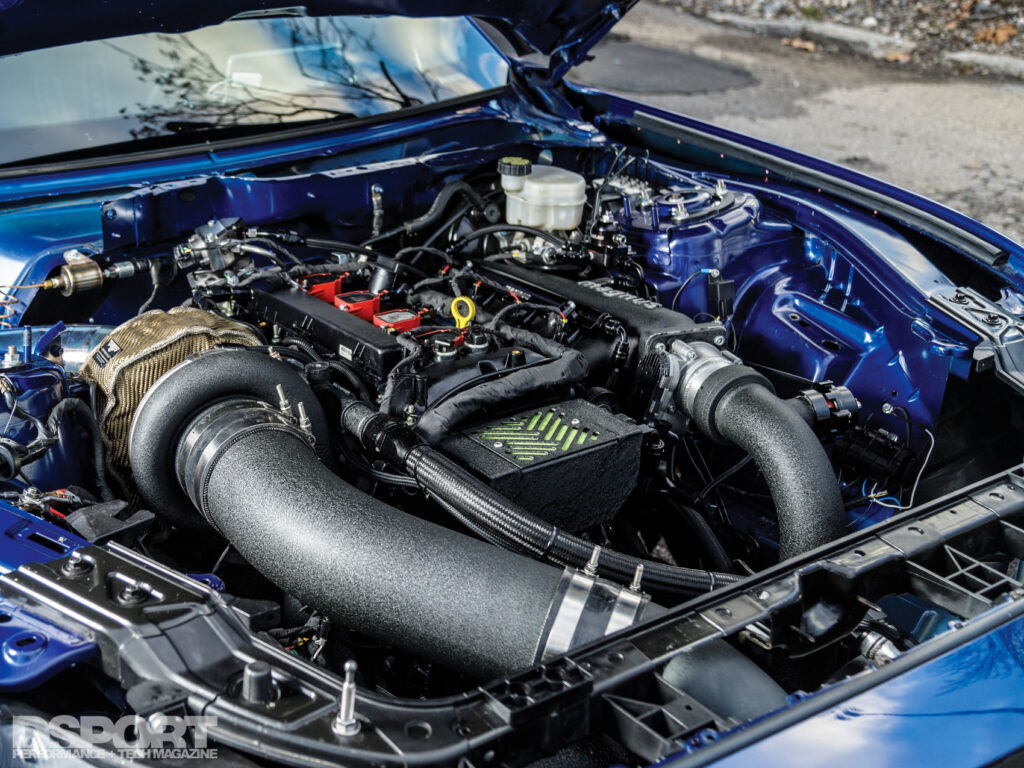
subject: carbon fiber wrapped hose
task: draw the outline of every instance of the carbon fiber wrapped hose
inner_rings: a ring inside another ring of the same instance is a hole
[[[346,429],[361,440],[365,446],[405,471],[426,491],[472,523],[474,530],[483,530],[489,539],[499,541],[505,546],[558,565],[584,567],[594,555],[594,543],[568,533],[537,517],[495,491],[444,455],[422,442],[414,432],[401,424],[390,420],[358,401],[351,400],[343,406],[342,421]],[[739,581],[735,575],[678,567],[630,556],[608,549],[601,549],[597,555],[597,574],[624,583],[631,583],[638,566],[643,565],[643,586],[669,593],[693,595]]]
[[[583,568],[594,554],[594,543],[561,530],[533,515],[495,491],[434,449],[424,446],[411,451],[406,470],[424,490],[457,508],[461,513],[515,548],[555,564]],[[673,566],[627,555],[603,547],[597,554],[597,571],[600,575],[624,583],[631,582],[638,565],[643,565],[643,587],[671,593],[697,594],[740,581],[736,575]]]

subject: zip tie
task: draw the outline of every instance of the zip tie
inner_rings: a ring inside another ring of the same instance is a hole
[[[544,556],[548,555],[553,547],[559,532],[559,528],[555,526],[552,526],[551,533],[548,541],[542,550],[540,554]]]

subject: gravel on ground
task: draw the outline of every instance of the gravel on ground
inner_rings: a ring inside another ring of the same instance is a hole
[[[707,21],[655,0],[642,0],[616,26],[612,35],[595,49],[595,59],[571,72],[570,78],[651,104],[849,166],[949,205],[1024,243],[1024,143],[1024,82],[954,74],[945,69],[896,67],[882,60],[781,45],[780,41]]]
[[[1024,3],[1019,0],[659,0],[696,15],[733,14],[753,19],[831,23],[899,38],[913,44],[912,50],[902,55],[892,55],[892,64],[910,63],[928,66],[950,61],[945,55],[952,53],[970,52],[992,56],[1024,57]],[[983,70],[982,66],[972,64],[969,57],[957,65],[966,71]]]

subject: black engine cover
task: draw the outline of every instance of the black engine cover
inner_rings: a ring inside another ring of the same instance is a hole
[[[402,359],[404,353],[395,336],[365,320],[356,317],[304,292],[292,289],[267,290],[253,290],[253,310],[259,320],[296,332],[301,336],[314,339],[323,346],[356,365],[378,381],[383,380],[394,366]]]
[[[471,469],[493,488],[538,516],[569,531],[579,531],[614,517],[635,487],[639,471],[643,436],[649,429],[630,422],[584,400],[576,399],[546,407],[530,409],[510,416],[468,427],[446,439],[439,448]]]
[[[584,317],[595,326],[605,317],[612,317],[623,325],[631,339],[631,364],[634,365],[658,343],[669,345],[672,340],[701,341],[719,345],[726,339],[724,326],[719,322],[699,323],[681,313],[668,309],[652,299],[646,299],[591,281],[577,281],[505,263],[490,263],[477,267],[478,271],[487,272],[497,280],[537,298],[558,305],[567,301],[573,302]]]

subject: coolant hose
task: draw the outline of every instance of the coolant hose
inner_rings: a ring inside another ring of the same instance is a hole
[[[710,566],[727,573],[733,571],[733,566],[727,552],[711,525],[700,512],[685,504],[670,502],[673,508],[676,509],[708,558]]]
[[[404,224],[403,229],[408,234],[412,234],[430,226],[440,219],[452,198],[457,194],[462,195],[478,208],[482,208],[484,204],[483,200],[473,187],[464,181],[459,180],[447,184],[440,192],[428,211],[423,215]]]
[[[84,425],[89,433],[92,446],[92,463],[96,475],[95,479],[96,487],[102,501],[112,501],[115,497],[108,484],[105,463],[105,451],[101,432],[94,415],[86,403],[76,398],[66,398],[57,404],[49,414],[46,427],[52,435],[57,435],[64,415],[69,411],[77,413],[81,418]]]
[[[364,246],[373,244],[390,238],[400,234],[412,234],[428,227],[439,220],[455,195],[460,194],[470,201],[477,208],[483,208],[483,200],[473,187],[464,181],[458,180],[445,185],[435,199],[430,208],[426,213],[395,228],[380,234],[365,241]]]

